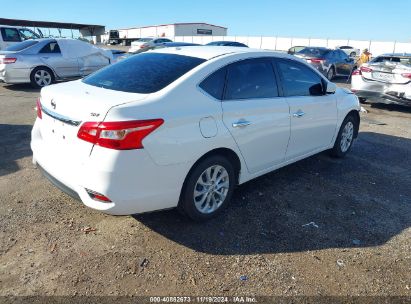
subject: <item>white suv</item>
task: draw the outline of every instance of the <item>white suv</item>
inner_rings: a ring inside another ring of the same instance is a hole
[[[342,157],[349,151],[358,131],[360,120],[358,98],[348,90],[339,89],[318,72],[294,56],[273,52],[233,47],[196,46],[180,48],[164,48],[130,57],[78,81],[53,85],[43,88],[37,106],[38,116],[33,128],[31,145],[34,161],[54,184],[92,208],[112,214],[131,214],[176,207],[194,220],[205,220],[221,212],[230,200],[235,186],[289,164],[325,150],[330,150],[334,156]]]
[[[1,26],[0,24],[0,51],[5,49],[9,46],[23,41],[29,39],[35,39],[42,38],[37,34],[29,29],[20,27],[6,26]]]

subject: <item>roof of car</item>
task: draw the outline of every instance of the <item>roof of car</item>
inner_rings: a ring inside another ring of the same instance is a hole
[[[163,48],[154,50],[151,52],[165,53],[176,54],[206,59],[207,60],[220,56],[228,54],[237,53],[266,53],[271,55],[269,56],[296,58],[287,54],[273,51],[263,50],[259,49],[241,48],[229,46],[189,46],[181,48]]]
[[[388,53],[380,55],[378,57],[384,56],[388,56],[403,57],[411,57],[411,53]]]

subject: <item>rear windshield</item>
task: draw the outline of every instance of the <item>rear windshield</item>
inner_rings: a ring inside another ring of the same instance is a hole
[[[5,49],[5,51],[20,51],[30,47],[38,43],[38,41],[32,40],[26,40],[26,41],[15,44],[10,46]]]
[[[326,55],[329,51],[330,50],[325,49],[311,48],[305,48],[303,49],[296,54],[299,54],[311,57],[322,57]]]
[[[380,56],[371,61],[373,62],[371,63],[375,63],[388,61],[393,63],[397,63],[405,65],[411,66],[411,57],[405,57],[387,56]]]
[[[205,61],[204,59],[173,54],[151,53],[145,53],[132,56],[113,65],[107,67],[83,79],[83,82],[90,85],[118,91],[147,94],[159,91],[189,71]]]

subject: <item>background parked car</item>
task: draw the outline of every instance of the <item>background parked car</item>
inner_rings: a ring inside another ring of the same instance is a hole
[[[293,55],[298,52],[304,49],[305,48],[307,47],[305,46],[295,46],[291,47],[290,49],[288,49],[287,53],[291,55]]]
[[[127,53],[126,51],[113,49],[107,49],[107,51],[111,52],[113,56],[112,62],[110,63],[115,63],[120,60],[123,59],[123,55],[124,57]]]
[[[348,57],[348,55],[341,50],[332,50],[327,48],[319,47],[307,47],[302,50],[296,53],[295,55],[306,60],[310,64],[316,69],[324,75],[331,81],[335,76],[344,76],[349,77],[354,69],[356,69],[356,61],[352,58]]]
[[[233,41],[214,41],[207,44],[205,45],[212,46],[226,46],[243,47],[248,47],[248,46],[242,43],[237,42]]]
[[[146,38],[140,38],[139,40],[131,42],[131,46],[129,50],[129,52],[136,53],[138,53],[146,51],[152,49],[157,46],[161,45],[165,43],[173,42],[172,40],[165,38],[159,38],[150,37]]]
[[[59,79],[63,79],[81,77],[89,74],[111,63],[113,56],[111,52],[96,47],[88,43],[73,39],[48,39],[29,40],[10,46],[4,51],[0,51],[0,81],[8,83],[30,83],[35,87],[41,87],[49,85]]]
[[[42,37],[31,30],[26,28],[18,27],[4,26],[0,26],[0,50],[3,50],[12,45],[23,41],[29,39],[38,39]]]
[[[411,54],[385,54],[375,58],[368,63],[363,64],[359,69],[353,72],[351,85],[352,89],[360,99],[370,102],[379,102],[400,104],[407,105],[411,105]]]
[[[154,49],[157,49],[171,47],[176,47],[193,46],[199,46],[200,44],[191,43],[183,42],[165,42],[167,43],[163,43],[154,47]]]
[[[351,57],[355,57],[360,55],[360,49],[355,48],[350,46],[340,46],[336,48],[339,49],[346,53],[347,55]]]

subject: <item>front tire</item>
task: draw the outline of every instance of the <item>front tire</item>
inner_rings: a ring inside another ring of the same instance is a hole
[[[55,79],[54,74],[49,68],[45,67],[37,67],[31,72],[30,77],[31,85],[35,88],[41,88],[49,85],[53,83],[54,83]]]
[[[236,181],[235,174],[235,170],[233,164],[223,156],[215,155],[207,158],[201,161],[191,170],[186,179],[180,198],[178,209],[194,221],[204,221],[214,217],[223,211],[227,206],[232,196]]]
[[[349,152],[352,146],[358,126],[358,123],[356,119],[353,115],[348,115],[344,120],[341,126],[336,140],[334,146],[331,150],[331,155],[335,157],[342,158]]]

